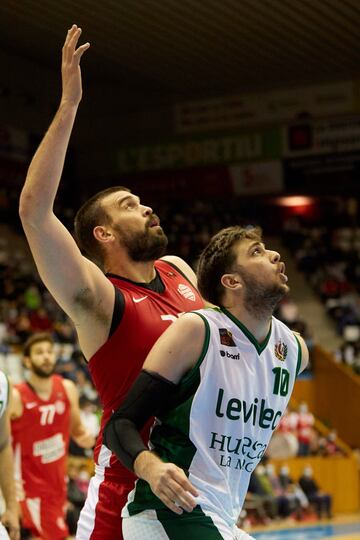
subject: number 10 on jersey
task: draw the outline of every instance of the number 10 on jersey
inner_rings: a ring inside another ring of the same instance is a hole
[[[278,367],[271,370],[275,375],[275,379],[273,391],[273,394],[282,396],[286,396],[288,394],[289,384],[290,375],[288,370],[284,368]]]

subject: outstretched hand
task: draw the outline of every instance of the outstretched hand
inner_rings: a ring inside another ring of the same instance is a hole
[[[62,51],[62,97],[61,102],[77,106],[81,100],[82,94],[82,85],[81,78],[80,61],[83,54],[90,46],[88,42],[76,48],[82,31],[77,25],[73,25],[68,31],[67,36]]]

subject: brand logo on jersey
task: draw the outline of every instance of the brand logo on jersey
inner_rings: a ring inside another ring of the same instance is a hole
[[[137,298],[133,297],[134,304],[135,303],[139,303],[141,302],[147,298],[148,298],[148,296],[144,296],[144,297]]]
[[[224,357],[230,358],[236,360],[240,360],[240,353],[236,354],[232,354],[226,351],[222,350],[220,350],[220,354],[223,358]]]
[[[219,329],[220,339],[220,343],[223,345],[230,347],[234,347],[236,346],[234,341],[233,338],[231,331],[225,328],[221,328]]]
[[[274,349],[275,355],[280,361],[284,361],[286,359],[288,351],[288,347],[285,343],[280,340],[276,345],[275,343],[275,347]]]
[[[179,293],[187,299],[194,301],[196,300],[194,292],[188,286],[183,284],[179,284],[177,290]]]
[[[215,411],[216,416],[220,418],[226,417],[230,420],[236,421],[240,420],[246,424],[249,422],[254,426],[258,425],[261,429],[269,429],[273,431],[276,427],[282,415],[283,411],[279,410],[276,411],[270,407],[268,407],[265,399],[254,398],[254,400],[250,402],[236,397],[227,397],[224,389],[220,388],[219,387]]]
[[[27,409],[31,409],[37,406],[37,403],[36,402],[33,402],[25,404],[25,408]]]
[[[64,413],[65,411],[65,405],[64,401],[57,400],[55,403],[55,407],[56,413],[60,414],[60,415]]]

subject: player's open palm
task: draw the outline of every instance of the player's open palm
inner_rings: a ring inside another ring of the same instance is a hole
[[[74,24],[68,32],[62,51],[62,103],[69,103],[77,106],[81,100],[82,94],[82,85],[81,78],[80,61],[83,54],[90,46],[90,44],[86,43],[76,48],[81,34],[81,28],[79,28]]]
[[[171,463],[158,463],[151,473],[147,480],[154,494],[171,510],[177,514],[182,514],[183,509],[190,513],[197,504],[194,498],[199,495],[196,490],[190,482],[182,469]]]

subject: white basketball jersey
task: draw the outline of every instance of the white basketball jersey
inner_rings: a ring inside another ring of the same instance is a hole
[[[204,513],[219,513],[230,524],[235,521],[243,504],[251,474],[263,456],[270,439],[288,403],[301,362],[301,349],[297,338],[283,323],[273,317],[270,330],[264,342],[260,345],[254,337],[237,319],[224,309],[205,309],[194,312],[203,318],[206,328],[206,337],[202,355],[197,364],[180,382],[178,402],[164,415],[159,418],[150,438],[152,446],[164,460],[174,462],[189,474],[189,479],[199,492],[198,502]],[[147,487],[145,482],[139,480],[134,492],[130,495],[127,508],[122,516],[131,515],[150,507],[148,499],[152,498],[153,508],[159,508],[158,500]]]
[[[0,372],[0,417],[2,416],[7,406],[9,399],[9,385],[8,380],[5,374],[1,371]]]

